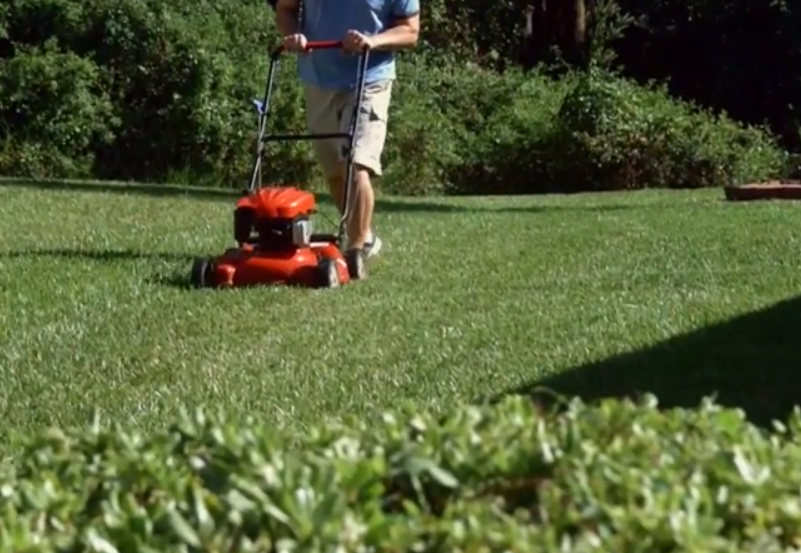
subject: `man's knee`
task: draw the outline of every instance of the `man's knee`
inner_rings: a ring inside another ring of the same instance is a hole
[[[358,163],[354,163],[353,172],[354,182],[362,186],[371,186],[371,178],[374,173],[373,169],[362,164]]]
[[[383,81],[369,85],[365,89],[364,103],[357,122],[356,133],[354,144],[353,159],[354,164],[362,167],[368,171],[371,176],[381,176],[383,172],[382,159],[386,141],[388,120],[388,112],[392,86],[392,81]]]
[[[387,125],[386,120],[378,119],[374,119],[363,123],[362,127],[358,130],[353,155],[353,163],[369,171],[372,176],[381,176],[383,172],[382,162],[383,152],[385,145],[387,130]]]
[[[354,174],[364,174],[368,181],[372,176],[380,177],[382,174],[382,168],[380,158],[376,158],[375,156],[361,155],[357,152],[354,156],[353,165]]]

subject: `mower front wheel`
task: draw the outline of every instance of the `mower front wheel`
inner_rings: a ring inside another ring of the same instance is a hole
[[[199,258],[194,261],[191,272],[190,281],[191,285],[196,288],[214,287],[214,265],[211,259],[205,258]]]
[[[355,249],[350,249],[345,252],[345,258],[350,278],[354,280],[364,280],[367,276],[366,266],[363,251],[353,248]]]
[[[317,283],[320,288],[335,288],[340,286],[340,280],[337,265],[335,259],[324,257],[319,259],[317,267]]]

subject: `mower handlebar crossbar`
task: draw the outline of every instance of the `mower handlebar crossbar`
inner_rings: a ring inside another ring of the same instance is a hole
[[[340,219],[338,235],[341,242],[344,237],[352,201],[353,176],[352,171],[357,121],[363,101],[369,58],[369,50],[365,47],[360,54],[357,67],[356,96],[347,132],[304,134],[266,134],[266,123],[269,112],[277,66],[281,57],[287,50],[281,45],[274,49],[270,56],[270,62],[265,92],[262,100],[254,100],[259,116],[256,158],[251,175],[249,193],[261,187],[261,173],[264,147],[266,142],[336,139],[347,140],[346,173],[346,180],[343,192],[344,198],[344,209]],[[306,44],[305,51],[338,49],[343,47],[343,41],[311,41]]]
[[[305,51],[310,52],[314,50],[322,50],[339,49],[343,47],[343,41],[311,41],[306,43]],[[286,52],[284,45],[280,45],[271,53],[271,59],[274,60],[276,59]]]

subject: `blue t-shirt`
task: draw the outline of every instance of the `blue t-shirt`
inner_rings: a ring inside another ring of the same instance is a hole
[[[355,30],[369,36],[378,34],[391,27],[394,19],[398,17],[409,17],[419,13],[419,0],[303,0],[303,23],[301,31],[309,41],[326,41],[343,39],[349,30]],[[299,56],[298,67],[300,79],[305,83],[324,89],[345,90],[355,87],[357,78],[358,56],[338,50],[317,50],[305,55]],[[381,80],[395,78],[395,53],[388,51],[370,51],[365,85]]]

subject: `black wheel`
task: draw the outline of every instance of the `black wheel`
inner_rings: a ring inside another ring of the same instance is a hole
[[[213,287],[214,285],[214,269],[212,261],[206,258],[195,259],[193,264],[190,279],[191,286],[198,288]]]
[[[340,281],[336,263],[334,259],[324,257],[319,259],[317,269],[317,283],[319,287],[326,288],[334,288],[339,287]]]
[[[364,253],[358,249],[351,249],[345,252],[345,258],[350,278],[354,280],[362,280],[366,278],[367,274]]]

